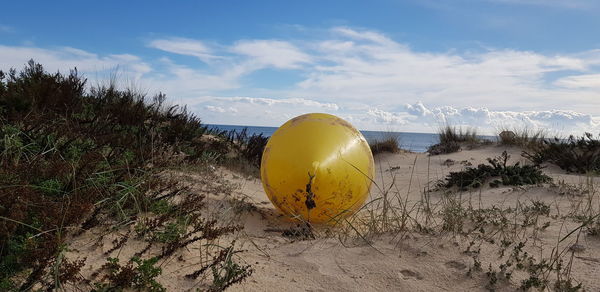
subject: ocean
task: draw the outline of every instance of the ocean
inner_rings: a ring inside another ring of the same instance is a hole
[[[428,147],[439,142],[438,136],[437,134],[423,133],[418,133],[398,132],[394,134],[398,137],[398,141],[401,148],[415,152],[426,152]],[[249,135],[256,134],[262,134],[265,136],[271,136],[277,129],[277,127],[244,126],[234,125],[221,125],[211,124],[207,126],[218,129],[229,131],[233,130],[240,131],[246,127]],[[389,132],[383,131],[361,131],[361,132],[367,141],[380,140],[388,137]]]

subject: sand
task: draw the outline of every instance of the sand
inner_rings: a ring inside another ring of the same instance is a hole
[[[206,189],[206,179],[192,171],[171,174],[201,193],[208,194],[207,214],[244,225],[244,230],[219,241],[223,244],[236,239],[236,246],[244,252],[236,254],[236,261],[253,266],[254,273],[245,281],[230,287],[229,291],[487,291],[492,288],[498,291],[515,291],[529,275],[524,271],[515,271],[509,280],[499,279],[494,285],[490,285],[489,270],[497,271],[506,258],[499,258],[499,236],[494,243],[484,241],[474,232],[468,235],[442,229],[443,221],[441,214],[448,201],[448,194],[435,189],[436,182],[443,178],[451,171],[457,171],[469,164],[475,166],[505,150],[511,155],[511,162],[529,163],[520,156],[522,149],[491,145],[446,155],[432,156],[422,153],[381,154],[375,157],[377,171],[375,180],[379,187],[372,187],[371,200],[382,195],[379,188],[394,185],[393,191],[411,206],[421,206],[424,191],[428,190],[429,201],[435,213],[427,224],[431,229],[415,229],[415,221],[425,225],[424,216],[417,215],[418,208],[410,209],[415,220],[404,232],[394,231],[369,236],[368,242],[344,233],[342,228],[316,227],[316,239],[289,238],[281,232],[297,225],[278,213],[270,203],[263,190],[259,179],[239,174],[223,168],[215,168],[215,174],[234,188],[230,194],[214,194]],[[483,188],[450,196],[461,199],[463,206],[508,208],[540,201],[550,206],[550,216],[539,216],[539,225],[548,224],[546,228],[535,231],[531,228],[509,234],[506,238],[512,238],[514,242],[525,241],[524,249],[537,260],[550,259],[553,247],[564,252],[564,260],[572,262],[570,277],[589,291],[600,291],[600,236],[592,236],[578,231],[557,244],[567,233],[581,225],[571,215],[581,213],[589,200],[596,213],[600,212],[597,194],[580,191],[595,183],[597,178],[566,173],[554,166],[547,166],[543,172],[553,177],[555,183],[526,187]],[[110,242],[128,230],[107,232],[97,228],[70,239],[69,258],[88,257],[81,274],[86,277],[105,263]],[[161,263],[163,274],[156,279],[170,291],[205,289],[200,282],[184,278],[201,256],[201,246],[195,245],[177,253],[174,257]],[[110,255],[125,260],[141,247],[142,243],[131,239],[124,247]],[[241,201],[246,208],[232,208],[232,203]],[[554,284],[555,274],[548,276],[550,289]],[[101,244],[96,244],[99,234],[106,234]],[[474,267],[475,259],[481,262],[481,270]],[[506,253],[511,253],[512,245]]]

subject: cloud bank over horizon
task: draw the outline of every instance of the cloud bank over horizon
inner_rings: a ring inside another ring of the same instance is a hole
[[[152,39],[139,46],[153,53],[151,57],[124,52],[101,54],[70,47],[41,48],[34,46],[14,46],[0,45],[0,69],[21,68],[30,58],[40,63],[48,70],[66,72],[75,67],[92,80],[100,81],[117,68],[120,75],[152,94],[159,91],[166,93],[174,103],[185,104],[207,123],[276,126],[297,115],[309,112],[327,112],[343,117],[362,129],[425,132],[434,132],[441,126],[447,124],[476,127],[490,134],[500,128],[510,127],[550,129],[557,133],[600,132],[600,48],[574,53],[545,53],[504,48],[482,48],[472,51],[419,51],[378,31],[339,26],[305,33],[289,39],[241,39],[225,43],[176,36]]]

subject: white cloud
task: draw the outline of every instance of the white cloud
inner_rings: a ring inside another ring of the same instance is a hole
[[[507,128],[552,129],[557,132],[581,134],[586,131],[591,132],[595,132],[600,131],[600,124],[598,119],[594,116],[573,111],[563,110],[533,111],[494,111],[484,107],[477,108],[471,107],[456,108],[451,106],[447,106],[430,108],[424,106],[420,101],[412,105],[406,105],[406,111],[415,117],[410,122],[414,124],[423,124],[432,127],[449,124],[452,125],[459,125],[476,127],[489,134],[494,133],[499,128]]]
[[[272,67],[282,69],[299,69],[303,63],[309,63],[311,60],[310,56],[306,54],[289,42],[274,40],[244,40],[236,43],[230,49],[233,53],[249,57],[246,64],[248,66],[255,67],[255,70],[267,67]]]
[[[547,110],[567,106],[574,110],[590,112],[590,108],[600,108],[600,93],[587,90],[574,91],[566,88],[558,88],[544,79],[548,73],[566,74],[570,71],[586,72],[591,70],[598,57],[578,55],[545,55],[533,52],[504,49],[492,49],[483,52],[462,54],[455,52],[432,53],[415,51],[376,32],[360,31],[344,28],[332,28],[333,38],[316,42],[317,51],[313,53],[322,61],[310,68],[307,78],[298,83],[298,87],[288,92],[288,96],[310,96],[317,99],[334,97],[345,100],[360,101],[369,100],[369,102],[388,107],[417,100],[434,105],[451,104],[455,106],[473,105],[518,110]],[[578,101],[565,103],[565,100]]]
[[[206,45],[202,42],[198,40],[189,39],[185,38],[170,38],[168,39],[159,39],[151,41],[149,44],[150,47],[162,50],[168,52],[183,55],[187,55],[196,57],[205,62],[209,62],[213,60],[221,58],[212,54],[212,50]]]
[[[274,40],[241,40],[230,46],[216,45],[222,51],[215,51],[203,42],[198,40],[184,38],[154,39],[148,46],[172,53],[196,57],[212,66],[207,73],[184,66],[171,63],[171,67],[187,68],[186,76],[178,74],[182,79],[191,79],[189,75],[195,75],[194,79],[203,84],[214,84],[218,86],[208,86],[216,90],[224,90],[238,87],[238,79],[259,70],[267,68],[286,69],[300,69],[305,64],[311,62],[310,56],[306,54],[289,42]],[[208,77],[212,82],[203,82]]]
[[[151,93],[163,91],[176,102],[188,104],[207,122],[258,125],[277,125],[296,115],[309,112],[328,112],[342,116],[362,128],[379,129],[392,125],[400,131],[436,131],[440,123],[451,122],[493,128],[500,124],[521,124],[531,127],[550,127],[561,130],[592,131],[599,127],[600,113],[600,48],[572,54],[548,54],[510,49],[490,49],[478,52],[431,52],[417,51],[380,32],[346,27],[336,27],[316,37],[286,41],[257,39],[238,40],[232,43],[207,45],[204,41],[181,38],[167,38],[151,41],[148,45],[161,51],[198,58],[207,64],[180,64],[166,57],[150,59],[128,54],[101,55],[71,47],[51,48],[38,48],[30,46],[0,46],[0,69],[21,68],[31,57],[51,71],[65,71],[74,67],[94,77],[95,72],[118,69],[125,75],[130,75]],[[278,81],[277,86],[258,78],[253,80],[255,71],[268,68],[276,69],[294,77],[292,81]]]
[[[421,117],[430,116],[434,114],[429,110],[429,109],[424,106],[422,102],[419,101],[413,105],[409,104],[406,105],[407,112],[415,116]]]
[[[227,111],[224,108],[216,106],[215,106],[208,105],[204,107],[204,108],[209,111],[219,113],[223,113]]]
[[[600,74],[588,74],[586,75],[582,75],[570,76],[560,79],[555,82],[558,86],[561,86],[571,88],[593,88],[600,89]]]
[[[407,124],[407,122],[406,115],[402,115],[398,113],[394,113],[385,111],[378,109],[369,109],[367,113],[370,116],[374,118],[377,123],[385,124],[402,125]]]
[[[111,54],[103,56],[76,48],[64,47],[51,49],[17,46],[6,46],[0,45],[0,70],[7,70],[11,68],[22,69],[30,59],[43,65],[48,72],[67,72],[71,69],[77,68],[79,72],[84,73],[90,80],[89,84],[94,84],[108,80],[113,74],[117,74],[118,79],[122,79],[134,83],[139,87],[147,89],[150,93],[162,91],[170,95],[174,100],[181,101],[188,100],[192,97],[240,87],[235,76],[229,76],[225,73],[216,72],[205,72],[201,70],[182,65],[176,64],[164,57],[153,66],[139,57],[129,54]],[[153,67],[160,67],[162,70],[157,70]],[[121,84],[127,87],[131,84]]]
[[[600,132],[600,118],[572,111],[559,110],[541,111],[494,111],[484,107],[455,107],[449,106],[429,107],[420,102],[405,105],[405,107],[396,111],[388,111],[373,107],[356,108],[351,110],[333,110],[315,101],[306,100],[302,101],[279,100],[260,98],[236,97],[232,98],[216,97],[206,97],[200,105],[205,110],[200,110],[201,116],[214,119],[213,123],[225,123],[230,119],[235,120],[229,124],[270,125],[279,125],[295,116],[310,112],[323,112],[335,114],[351,122],[357,127],[363,129],[423,132],[435,132],[441,127],[448,124],[463,127],[476,127],[479,133],[493,135],[501,128],[534,130],[541,129],[548,131],[552,135],[563,135],[574,133],[579,135],[585,132]],[[227,110],[235,107],[238,111]]]
[[[600,65],[600,49],[595,49],[587,51],[574,55],[578,58],[584,59],[586,63],[591,66],[596,66]]]
[[[148,75],[141,81],[147,86],[151,86],[151,90],[164,92],[171,96],[187,103],[194,103],[193,98],[220,91],[238,88],[240,85],[236,76],[231,76],[226,73],[220,72],[206,72],[202,70],[183,65],[176,64],[169,59],[163,58],[159,64],[165,68],[162,70]]]
[[[113,54],[102,56],[79,49],[69,47],[65,47],[53,49],[45,49],[32,47],[10,46],[0,45],[0,64],[4,70],[11,68],[20,69],[31,59],[39,63],[43,64],[45,69],[51,72],[61,71],[66,72],[71,69],[76,68],[81,72],[88,73],[93,73],[119,70],[118,71],[134,78],[138,78],[152,70],[150,66],[138,57],[130,54]]]
[[[211,123],[223,124],[254,125],[279,125],[292,118],[299,115],[312,112],[322,112],[334,114],[340,114],[338,105],[333,103],[326,103],[300,98],[281,99],[267,98],[241,97],[221,97],[205,96],[198,99],[196,104],[192,106],[205,120],[209,119]]]
[[[352,39],[359,40],[364,40],[385,45],[396,45],[396,43],[384,35],[380,33],[372,31],[366,30],[359,31],[346,27],[334,27],[331,31],[336,34],[348,37]]]
[[[238,110],[237,109],[233,107],[225,108],[218,106],[207,105],[203,108],[206,109],[208,111],[218,113],[232,113],[234,114],[238,112]]]
[[[339,109],[338,105],[334,103],[326,103],[318,102],[313,100],[309,100],[301,98],[280,99],[264,98],[240,97],[234,97],[230,98],[223,98],[233,102],[244,102],[254,104],[260,104],[269,106],[278,105],[304,106],[318,108],[322,108],[327,110],[331,110],[335,111]]]

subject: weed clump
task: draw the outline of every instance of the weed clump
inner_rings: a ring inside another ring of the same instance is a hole
[[[152,258],[143,260],[138,257],[134,257],[125,265],[120,264],[118,258],[108,258],[107,262],[102,268],[107,270],[107,275],[103,276],[103,281],[94,284],[96,291],[112,291],[127,288],[132,288],[138,290],[142,290],[156,292],[162,292],[167,291],[155,278],[162,273],[162,268],[154,266],[158,263],[158,258]]]
[[[232,257],[235,252],[232,248],[226,248],[217,257],[222,260],[212,262],[214,263],[211,267],[213,278],[212,284],[207,291],[223,291],[232,285],[241,281],[250,276],[253,272],[249,265],[245,266],[240,265],[233,260]]]
[[[459,172],[451,172],[446,178],[445,188],[449,188],[456,186],[463,190],[470,188],[476,188],[480,187],[490,179],[495,178],[489,185],[492,187],[497,187],[501,185],[507,186],[512,185],[516,186],[537,184],[551,181],[553,179],[542,173],[540,165],[522,165],[518,162],[513,165],[508,165],[509,156],[505,150],[499,157],[487,159],[489,164],[479,164],[476,168],[468,167],[464,170]]]
[[[427,151],[430,155],[434,155],[447,154],[457,152],[461,150],[461,146],[460,143],[456,142],[449,142],[444,144],[442,143],[435,144],[429,147]]]
[[[464,130],[461,128],[457,129],[456,127],[447,126],[439,130],[438,136],[440,142],[429,147],[427,152],[431,155],[435,155],[446,154],[460,151],[463,144],[472,145],[482,144],[482,140],[478,138],[476,129],[470,129]]]
[[[268,137],[263,136],[263,134],[255,134],[249,135],[247,132],[247,127],[238,132],[234,130],[228,133],[228,139],[231,144],[236,149],[240,156],[249,162],[255,167],[260,168],[263,153],[265,148],[268,141]]]
[[[208,153],[224,153],[222,142],[200,139],[207,135],[220,135],[201,123],[200,119],[187,111],[185,107],[167,106],[165,95],[159,94],[151,98],[132,90],[119,90],[114,85],[102,86],[86,89],[86,80],[74,70],[67,75],[47,73],[40,64],[31,61],[20,73],[13,69],[6,74],[0,71],[0,289],[29,290],[35,287],[53,287],[49,267],[54,264],[64,248],[64,238],[73,230],[83,232],[106,220],[116,227],[137,220],[139,214],[150,209],[170,215],[155,224],[155,236],[157,242],[164,245],[162,253],[167,254],[201,239],[214,239],[237,230],[235,226],[217,226],[216,222],[201,220],[199,215],[191,213],[202,205],[202,196],[188,196],[192,201],[184,201],[176,207],[159,202],[181,191],[158,174],[165,168],[185,164],[201,163]],[[115,251],[128,240],[128,235],[113,242]],[[177,212],[187,213],[187,225],[182,225]],[[76,275],[79,265],[72,265],[67,275]],[[140,262],[139,267],[150,267],[148,262]]]
[[[498,135],[498,141],[500,145],[513,146],[518,146],[532,149],[536,149],[542,145],[546,139],[545,136],[546,132],[543,130],[539,130],[535,131],[526,128],[518,130],[517,129],[513,130],[503,129]]]
[[[374,155],[385,152],[394,153],[398,153],[401,149],[398,142],[398,137],[395,135],[391,134],[386,137],[385,137],[381,140],[374,140],[369,143],[370,148],[373,155]]]
[[[532,151],[523,153],[523,156],[535,163],[540,164],[546,162],[552,163],[569,172],[582,173],[580,174],[591,173],[600,173],[600,140],[588,132],[584,136],[577,138],[571,135],[567,140],[563,140],[556,138],[549,141],[544,141],[542,146]]]
[[[477,136],[477,131],[470,128],[464,131],[462,128],[456,129],[456,127],[448,126],[442,129],[439,133],[439,139],[441,144],[444,144],[452,142],[457,142],[462,143],[460,142],[475,143],[480,142]]]

